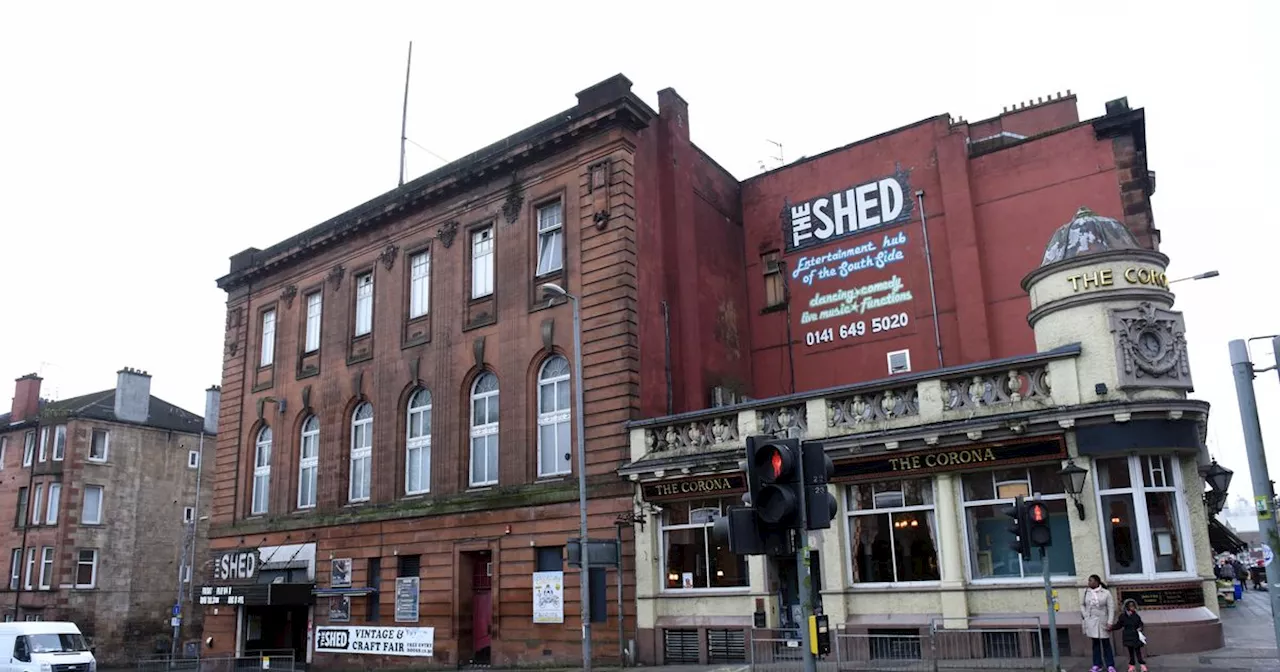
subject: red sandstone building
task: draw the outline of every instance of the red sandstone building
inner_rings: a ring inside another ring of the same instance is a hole
[[[1146,167],[1142,113],[1117,100],[1102,118],[1079,122],[1074,96],[1057,97],[972,124],[941,115],[739,182],[691,142],[688,104],[668,88],[652,111],[619,75],[580,92],[576,106],[271,247],[237,253],[219,284],[229,294],[209,562],[201,587],[207,655],[285,649],[318,665],[410,665],[415,658],[350,654],[351,625],[402,627],[442,665],[570,662],[580,659],[579,575],[565,566],[564,543],[576,535],[578,510],[573,442],[570,307],[546,301],[538,286],[551,281],[581,297],[591,537],[623,538],[622,600],[611,569],[593,578],[596,652],[611,661],[632,641],[644,663],[667,658],[650,618],[636,619],[653,601],[634,593],[634,536],[651,517],[636,524],[636,486],[619,476],[635,455],[627,423],[729,403],[1035,352],[1022,276],[1039,264],[1046,239],[1081,203],[1122,220],[1147,247],[1159,242],[1147,202],[1155,184]],[[564,571],[547,604],[535,609],[535,573]],[[700,586],[675,582],[666,597],[698,597]],[[699,530],[700,558],[717,553],[712,540]]]

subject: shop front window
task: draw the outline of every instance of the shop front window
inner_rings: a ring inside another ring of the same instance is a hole
[[[1177,459],[1168,455],[1156,456],[1133,456],[1095,460],[1095,469],[1099,498],[1099,513],[1104,531],[1108,575],[1118,577],[1186,572],[1191,564],[1187,559],[1184,546],[1185,532],[1182,511],[1181,479]]]
[[[961,477],[966,539],[969,556],[969,575],[973,580],[1041,577],[1043,570],[1038,549],[1033,549],[1033,559],[1025,562],[1010,545],[1015,539],[1008,529],[1012,521],[1002,513],[1019,496],[1029,497],[1038,493],[1047,506],[1053,543],[1046,548],[1051,574],[1073,576],[1075,569],[1067,502],[1057,464],[965,474]]]
[[[933,484],[931,478],[858,484],[847,488],[847,518],[852,560],[852,580],[855,584],[936,581],[940,580]]]
[[[712,532],[714,521],[726,513],[731,500],[707,500],[676,502],[663,505],[661,532],[664,551],[665,590],[747,588],[749,581],[746,557],[733,554],[727,545],[716,541]]]

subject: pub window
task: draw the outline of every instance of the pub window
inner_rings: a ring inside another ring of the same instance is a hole
[[[749,584],[746,558],[732,553],[727,544],[716,540],[712,532],[714,521],[726,513],[732,502],[729,498],[676,502],[664,506],[661,524],[661,534],[664,552],[665,590],[712,589],[746,588]]]
[[[1189,571],[1184,542],[1187,537],[1185,523],[1179,513],[1186,502],[1181,501],[1181,475],[1176,458],[1164,456],[1133,456],[1096,460],[1094,472],[1097,484],[1101,522],[1104,527],[1108,576],[1149,575]]]
[[[1043,567],[1037,549],[1033,549],[1033,560],[1025,561],[1008,544],[1015,540],[1008,530],[1010,519],[1001,512],[1006,507],[1012,505],[1017,496],[1029,497],[1038,492],[1049,510],[1049,521],[1054,543],[1046,548],[1052,574],[1074,576],[1075,569],[1067,502],[1058,468],[1055,464],[1029,468],[1019,468],[964,474],[961,478],[970,577],[975,580],[1005,578],[1033,578],[1042,576]]]
[[[778,251],[771,251],[762,255],[762,264],[763,270],[766,308],[782,305],[786,301],[782,262]]]
[[[911,479],[860,484],[847,488],[847,520],[851,551],[852,579],[855,584],[931,581],[940,580],[934,494],[932,479]]]

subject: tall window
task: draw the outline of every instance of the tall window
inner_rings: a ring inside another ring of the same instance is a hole
[[[48,457],[48,427],[43,427],[40,431],[40,437],[39,460],[41,462],[47,461]]]
[[[265,514],[268,509],[271,468],[271,454],[273,434],[270,427],[265,426],[260,429],[255,442],[255,450],[251,510],[252,515]]]
[[[1029,468],[1015,468],[961,475],[970,576],[974,579],[1041,577],[1043,569],[1037,550],[1031,561],[1023,561],[1020,555],[1008,545],[1015,539],[1008,530],[1010,519],[1002,514],[1002,509],[1013,504],[1017,496],[1029,497],[1038,492],[1047,506],[1054,543],[1046,549],[1052,574],[1074,576],[1075,568],[1066,497],[1056,464]]]
[[[53,576],[53,571],[54,551],[53,547],[46,546],[41,549],[41,563],[39,579],[39,588],[42,590],[50,590]]]
[[[661,520],[661,536],[664,545],[665,590],[736,588],[745,588],[750,584],[746,557],[733,554],[726,543],[717,542],[711,531],[715,520],[726,514],[731,500],[711,499],[707,500],[675,502],[664,507]]]
[[[429,251],[422,251],[412,256],[410,260],[411,277],[410,282],[410,300],[409,315],[411,319],[423,316],[429,312],[430,294],[430,260]]]
[[[21,527],[27,525],[27,515],[29,503],[29,492],[27,487],[20,487],[18,491],[17,506],[16,525]]]
[[[4,462],[6,461],[8,448],[8,437],[0,437],[0,470],[4,469]]]
[[[301,433],[299,471],[298,500],[297,504],[300,509],[315,507],[317,499],[317,484],[320,423],[315,415],[310,415],[303,424]]]
[[[77,588],[93,588],[96,584],[96,573],[98,561],[98,555],[96,550],[88,549],[78,551],[75,583]]]
[[[320,348],[320,338],[322,311],[322,291],[317,291],[307,295],[306,300],[307,312],[305,330],[305,353],[314,352]]]
[[[785,289],[782,264],[781,264],[779,252],[772,251],[762,255],[762,260],[765,295],[765,307],[779,306],[785,302]]]
[[[260,366],[265,367],[271,365],[274,360],[275,320],[276,315],[274,310],[268,310],[262,313],[262,323],[260,353]]]
[[[34,587],[33,580],[35,572],[36,560],[36,550],[34,546],[27,549],[27,559],[24,580],[24,588],[31,591]]]
[[[362,336],[370,333],[372,329],[373,309],[373,273],[360,274],[356,279],[356,295],[354,336]]]
[[[26,432],[24,440],[23,466],[28,467],[32,465],[35,450],[36,434],[34,430]]]
[[[11,560],[9,586],[9,590],[13,591],[18,589],[20,582],[21,567],[22,557],[21,559],[22,549],[12,549],[11,556]]]
[[[472,298],[481,298],[493,294],[494,274],[493,257],[494,253],[493,244],[493,228],[491,225],[472,233]]]
[[[1189,571],[1184,542],[1187,536],[1181,515],[1181,476],[1176,458],[1165,456],[1135,456],[1101,459],[1095,461],[1095,468],[1106,547],[1106,560],[1109,575],[1146,575]]]
[[[49,484],[48,497],[46,512],[45,523],[49,525],[56,525],[58,517],[60,505],[61,483],[54,482]]]
[[[42,523],[42,509],[44,492],[44,488],[43,484],[38,484],[34,486],[34,492],[31,501],[32,512],[31,525],[38,525]]]
[[[93,429],[91,435],[91,440],[88,457],[89,461],[101,462],[105,462],[108,456],[109,432],[104,429]]]
[[[67,435],[67,429],[65,425],[59,425],[55,427],[55,433],[53,453],[53,460],[60,461],[64,460],[65,454]]]
[[[368,402],[359,404],[353,413],[351,434],[349,502],[361,502],[370,500],[371,482],[371,468],[373,433],[373,408]]]
[[[847,488],[848,521],[853,583],[890,583],[940,580],[933,486],[931,478],[858,484]]]
[[[492,485],[498,483],[498,460],[499,400],[498,379],[490,372],[484,372],[474,382],[472,392],[470,478],[470,485],[474,487]]]
[[[538,258],[537,275],[543,275],[561,270],[563,266],[563,203],[557,202],[538,208],[537,213],[538,237]]]
[[[557,355],[546,360],[539,373],[538,418],[538,475],[543,477],[570,473],[570,423],[571,415],[569,403],[570,375],[568,362],[564,357]]]
[[[406,463],[405,492],[410,495],[426,493],[430,490],[432,398],[428,390],[419,387],[410,397],[407,409]]]
[[[103,486],[97,485],[85,485],[81,517],[81,523],[94,525],[102,523],[103,510]]]

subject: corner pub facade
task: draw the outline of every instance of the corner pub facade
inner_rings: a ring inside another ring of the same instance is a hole
[[[1190,383],[1182,367],[1158,377],[1117,373],[1127,359],[1112,341],[1112,313],[1154,308],[1157,324],[1179,324],[1167,287],[1125,284],[1129,267],[1164,268],[1150,209],[1143,112],[1113,100],[1102,117],[1081,121],[1071,94],[1016,106],[979,123],[939,115],[739,182],[690,141],[689,105],[671,88],[659,92],[655,111],[618,75],[581,91],[575,106],[276,245],[237,253],[219,284],[229,297],[209,556],[201,576],[205,656],[290,652],[318,668],[573,664],[581,660],[580,573],[569,566],[564,547],[578,529],[577,459],[573,458],[571,306],[544,298],[539,286],[555,282],[581,300],[590,538],[621,540],[621,568],[592,568],[593,644],[603,664],[629,652],[639,664],[743,657],[739,643],[758,610],[774,628],[789,611],[779,600],[787,573],[762,560],[727,559],[709,536],[710,523],[744,488],[737,466],[745,436],[769,432],[825,438],[837,466],[843,521],[821,536],[822,603],[834,621],[865,630],[925,628],[932,618],[969,619],[1034,612],[1036,568],[1002,558],[995,504],[1023,488],[1045,493],[1071,537],[1050,558],[1064,589],[1104,566],[1095,490],[1085,489],[1083,521],[1051,477],[1069,455],[1095,479],[1100,464],[1109,469],[1101,502],[1121,517],[1120,556],[1108,580],[1170,595],[1207,574],[1203,513],[1192,504],[1206,406],[1184,399]],[[1097,209],[1072,221],[1109,232],[1106,244],[1064,253],[1023,289],[1023,276],[1045,259],[1045,243],[1082,203]],[[1163,610],[1150,630],[1187,634],[1178,645],[1222,640],[1212,603]],[[1095,273],[1081,259],[1116,265],[1108,282],[1076,279],[1079,294],[1056,296],[1067,276]],[[993,528],[965,558],[968,525]],[[1070,597],[1063,597],[1062,626],[1070,627]],[[1159,526],[1150,512],[1172,501]],[[868,543],[849,548],[849,529]],[[1132,447],[1154,435],[1162,445]]]

